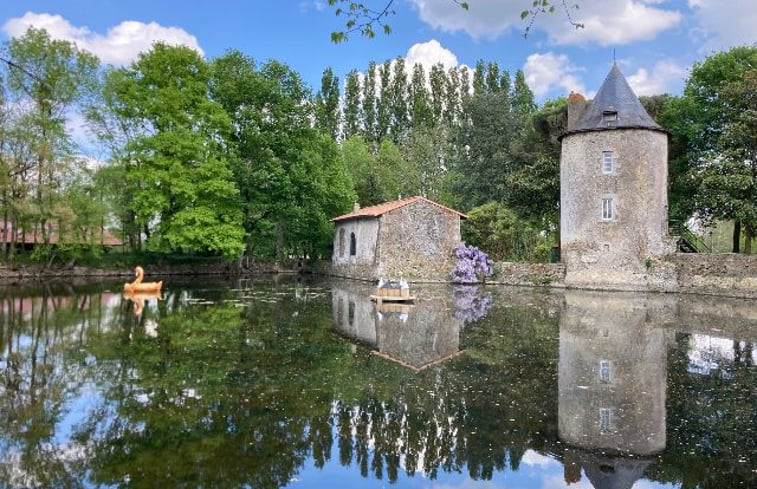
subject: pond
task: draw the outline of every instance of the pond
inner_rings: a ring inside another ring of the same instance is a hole
[[[375,304],[368,299],[375,289],[361,282],[287,277],[210,283],[204,278],[167,280],[162,297],[122,297],[119,284],[22,286],[0,288],[0,488],[43,487],[206,488],[325,488],[329,487],[464,488],[757,488],[757,306],[749,301],[708,297],[538,290],[529,288],[424,286],[414,287],[415,305]]]

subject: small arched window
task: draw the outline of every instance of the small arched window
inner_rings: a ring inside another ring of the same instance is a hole
[[[356,237],[354,231],[350,236],[350,255],[355,257],[356,253],[356,246],[357,248],[356,241]]]
[[[346,233],[344,229],[340,229],[339,232],[339,239],[338,244],[339,256],[342,257],[344,256],[345,248],[345,235]]]

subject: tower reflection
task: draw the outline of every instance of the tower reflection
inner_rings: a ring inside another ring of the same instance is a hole
[[[672,339],[670,330],[663,327],[673,316],[675,303],[664,296],[654,296],[566,291],[560,323],[560,344],[558,374],[558,430],[560,439],[571,446],[565,454],[565,480],[569,483],[580,481],[581,469],[596,488],[631,488],[652,462],[651,456],[662,452],[666,446],[666,349]]]

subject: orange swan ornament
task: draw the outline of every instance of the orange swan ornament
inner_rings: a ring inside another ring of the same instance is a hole
[[[162,285],[162,281],[156,282],[143,282],[144,272],[143,268],[140,266],[136,266],[135,271],[136,279],[131,283],[124,284],[124,292],[128,292],[132,293],[137,292],[149,292],[156,293],[161,291]]]

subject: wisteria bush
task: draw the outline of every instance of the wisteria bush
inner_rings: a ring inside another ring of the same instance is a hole
[[[454,254],[456,262],[450,274],[452,282],[457,283],[475,283],[483,280],[493,274],[493,263],[486,253],[474,246],[469,246],[464,243],[460,243],[454,250]]]

